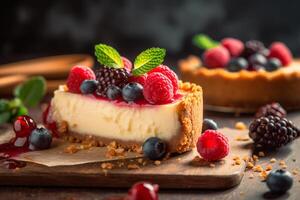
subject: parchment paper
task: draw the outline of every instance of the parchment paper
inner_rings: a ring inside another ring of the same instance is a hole
[[[93,147],[87,150],[80,150],[74,154],[64,152],[65,148],[66,148],[71,144],[60,139],[54,139],[51,148],[46,150],[36,151],[32,151],[24,153],[12,158],[13,159],[21,161],[25,161],[39,164],[51,167],[56,166],[65,166],[78,165],[87,163],[106,162],[121,159],[120,157],[116,157],[108,158],[105,156],[107,149],[106,147]],[[2,126],[0,129],[0,144],[4,143],[10,140],[10,138],[14,137],[14,132],[10,126]],[[142,155],[137,153],[130,152],[126,152],[126,155],[122,159],[128,159],[133,158],[142,157]]]

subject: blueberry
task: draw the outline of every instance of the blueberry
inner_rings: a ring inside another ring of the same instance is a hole
[[[99,83],[95,80],[84,80],[81,85],[80,88],[81,93],[84,94],[90,94],[94,93],[97,88],[97,85]]]
[[[203,120],[202,133],[205,132],[205,131],[210,129],[211,130],[216,130],[218,129],[218,125],[217,124],[214,120],[206,118],[206,119]]]
[[[130,82],[132,83],[129,83],[123,87],[122,92],[123,99],[128,102],[131,102],[142,98],[143,96],[143,86],[141,84],[134,82]]]
[[[282,65],[281,61],[279,59],[275,58],[272,58],[268,60],[264,67],[266,71],[274,71],[279,69]]]
[[[109,99],[114,100],[121,96],[121,92],[122,93],[120,88],[114,85],[110,85],[112,86],[108,86],[106,93],[106,95]]]
[[[266,57],[261,54],[257,53],[252,55],[249,57],[249,63],[254,66],[258,65],[262,66],[266,64],[267,62],[267,61]]]
[[[29,136],[29,141],[30,145],[34,147],[36,149],[41,149],[39,150],[46,149],[50,148],[52,140],[52,136],[48,130],[44,128],[35,128],[31,133],[30,138]]]
[[[287,171],[280,169],[279,170],[275,170],[271,171],[267,177],[266,181],[267,185],[271,191],[271,192],[278,193],[284,193],[292,187],[293,183],[293,179],[291,173]]]
[[[247,60],[241,57],[237,58],[235,58],[231,59],[227,67],[227,70],[231,72],[237,72],[243,69],[245,69],[248,67],[248,63]]]
[[[143,150],[144,155],[151,160],[158,160],[162,158],[166,155],[166,151],[167,147],[166,143],[162,140],[156,137],[149,137],[144,143],[142,148]]]

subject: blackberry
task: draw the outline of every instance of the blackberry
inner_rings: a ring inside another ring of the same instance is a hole
[[[96,70],[95,75],[96,75],[96,79],[98,82],[96,93],[99,96],[106,97],[108,87],[111,85],[113,85],[119,87],[120,89],[124,88],[122,87],[127,84],[129,80],[130,75],[125,68],[116,68],[100,67],[100,68]]]
[[[249,133],[250,139],[251,137],[255,144],[256,149],[257,148],[266,149],[274,149],[279,148],[287,144],[292,141],[296,138],[299,137],[299,129],[290,121],[285,118],[281,118],[277,116],[270,115],[266,117],[261,117],[254,120],[250,125],[249,129]]]
[[[281,118],[286,117],[286,111],[279,103],[273,102],[275,103],[268,104],[259,108],[255,115],[255,118],[257,118],[270,115],[281,117]]]
[[[260,53],[264,55],[266,51],[266,48],[262,42],[255,40],[250,40],[245,43],[245,48],[243,53],[243,57],[246,57],[247,58],[256,53]]]

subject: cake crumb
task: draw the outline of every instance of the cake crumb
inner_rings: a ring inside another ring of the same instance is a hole
[[[241,160],[237,159],[239,160],[235,160],[235,164],[238,165],[242,164],[241,163]]]
[[[259,157],[258,156],[254,154],[253,156],[252,156],[254,161],[256,162],[259,161]]]
[[[258,165],[257,165],[253,167],[254,172],[262,172],[263,170],[262,166]]]
[[[253,179],[254,177],[253,173],[252,175],[251,173],[249,176],[249,179]]]
[[[161,161],[157,160],[153,163],[158,166],[159,165],[161,164]]]
[[[271,165],[267,165],[266,167],[266,171],[271,171],[273,167]]]
[[[244,195],[244,192],[242,191],[241,190],[240,195]]]
[[[101,168],[104,169],[109,169],[109,170],[113,168],[114,165],[113,164],[108,162],[105,162],[101,164]]]
[[[235,124],[235,128],[239,130],[246,130],[247,128],[246,124],[243,122],[238,122]]]
[[[281,169],[287,169],[287,165],[281,165],[281,167],[280,165]]]
[[[282,166],[286,165],[285,161],[283,160],[282,159],[279,163],[280,166]]]
[[[259,158],[260,157],[264,157],[265,155],[265,153],[261,151],[258,153]]]
[[[141,168],[136,164],[128,164],[127,167],[129,170],[137,169]]]
[[[263,182],[264,181],[265,181],[267,177],[268,173],[266,171],[262,171],[259,176]]]
[[[142,164],[143,163],[143,159],[141,158],[140,158],[137,160],[139,164]]]
[[[292,171],[293,175],[298,175],[299,172],[298,169],[295,169]]]
[[[274,158],[273,157],[270,161],[270,163],[275,163],[277,160]]]
[[[247,167],[248,169],[252,169],[254,166],[255,165],[251,162],[247,162]]]
[[[74,144],[72,144],[70,145],[64,149],[65,154],[66,153],[73,154],[79,151],[79,148]]]
[[[211,168],[215,168],[217,166],[213,163],[210,163],[209,166]]]
[[[225,164],[225,160],[222,160],[221,159],[220,164],[224,165],[222,164]]]

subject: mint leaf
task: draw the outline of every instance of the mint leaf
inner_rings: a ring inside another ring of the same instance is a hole
[[[101,64],[108,67],[117,68],[123,68],[124,66],[123,62],[120,55],[117,51],[117,50],[110,46],[103,44],[99,44],[95,46],[95,56],[97,57],[97,61]]]
[[[5,123],[9,122],[10,118],[10,112],[8,111],[6,112],[0,113],[0,125]]]
[[[219,42],[218,42],[214,40],[208,36],[204,34],[198,34],[193,37],[193,44],[198,47],[205,50],[213,48],[219,45]]]
[[[37,105],[42,99],[44,96],[46,92],[46,80],[41,76],[35,76],[37,77],[33,77],[22,84],[16,87],[16,88],[14,92],[15,96],[20,99],[22,103],[26,106],[32,107]]]
[[[134,68],[132,72],[134,76],[137,76],[142,75],[148,72],[162,63],[166,54],[166,50],[161,48],[151,48],[144,51],[137,56],[134,62]]]
[[[9,101],[5,99],[0,99],[0,113],[4,112],[9,110]]]

